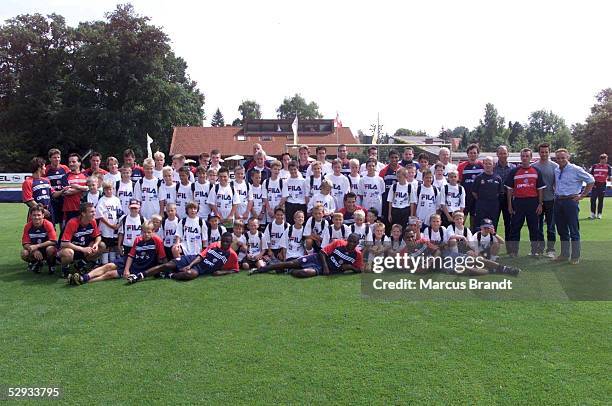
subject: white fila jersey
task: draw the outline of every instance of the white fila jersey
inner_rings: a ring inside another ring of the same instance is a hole
[[[95,193],[86,192],[86,199],[87,203],[92,203],[94,207],[97,207],[99,201],[101,196],[101,192]]]
[[[199,217],[205,220],[207,219],[210,212],[210,208],[207,203],[208,199],[209,192],[211,188],[211,184],[207,181],[203,183],[195,182],[193,185],[193,193],[194,201],[198,203],[198,217]]]
[[[113,185],[117,184],[116,183],[121,181],[121,176],[120,172],[113,174],[109,172],[110,173],[106,173],[103,177],[103,182],[107,182],[112,184]]]
[[[249,203],[253,201],[253,209],[258,216],[261,214],[264,208],[264,202],[265,192],[262,185],[257,186],[251,185],[248,194],[248,199]],[[262,221],[265,223],[265,220]]]
[[[227,231],[225,227],[221,225],[220,225],[215,229],[209,229],[208,232],[208,244],[209,244],[220,241],[221,239],[221,235],[223,234]]]
[[[177,217],[182,218],[187,217],[186,210],[186,205],[188,202],[193,200],[193,194],[192,190],[191,183],[184,185],[180,183],[175,184],[176,196],[176,202],[175,202],[177,209]]]
[[[350,230],[349,226],[342,224],[340,228],[336,229],[334,225],[330,225],[323,230],[322,241],[321,247],[324,247],[336,240],[340,239],[345,240],[350,234]]]
[[[304,226],[304,238],[313,235],[318,236],[322,236],[324,229],[330,225],[330,224],[327,220],[323,219],[320,221],[315,221],[314,217],[310,217],[306,222]]]
[[[281,241],[284,233],[288,226],[288,224],[284,222],[279,224],[274,221],[265,227],[264,237],[267,247],[271,249],[281,249]]]
[[[431,243],[439,244],[446,243],[450,235],[446,232],[446,228],[442,225],[437,231],[433,230],[430,226],[425,228],[422,234],[426,236]]]
[[[118,231],[119,234],[123,234],[123,241],[122,245],[129,247],[132,247],[134,242],[137,237],[141,235],[141,225],[145,219],[140,215],[133,217],[128,214],[121,217],[120,221],[120,225]]]
[[[329,173],[333,173],[332,165],[331,162],[329,162],[325,161],[321,166],[321,170],[322,176],[324,176]],[[308,168],[306,172],[306,177],[312,176],[313,174],[312,167],[312,163]]]
[[[433,186],[426,187],[426,186],[422,184],[418,186],[416,191],[413,191],[413,196],[412,203],[416,203],[416,215],[425,225],[429,225],[431,215],[435,214],[439,207],[439,203],[438,199],[440,194],[437,189]]]
[[[245,234],[240,234],[242,235],[238,236],[234,233],[232,235],[233,243],[238,243],[238,247],[241,244],[247,245]],[[248,254],[238,249],[236,252],[238,256],[238,261],[241,262],[246,256]]]
[[[348,174],[348,177],[350,184],[351,191],[357,195],[359,195],[359,184],[361,177],[362,176],[358,174],[354,177]]]
[[[168,218],[163,220],[161,228],[163,232],[162,240],[165,247],[169,247],[173,246],[176,240],[177,232],[180,222],[179,218],[175,217],[172,221]]]
[[[433,184],[440,192],[442,188],[442,187],[447,184],[447,180],[443,177],[442,179],[434,179]]]
[[[386,236],[388,235],[383,235],[382,239],[376,239],[375,241],[375,236],[373,231],[367,235],[365,240],[366,244],[366,245],[381,244],[386,245],[386,244],[390,245],[391,241],[390,237]]]
[[[472,243],[473,236],[469,227],[463,227],[462,229],[458,229],[453,223],[446,228],[446,233],[447,242],[451,236],[462,236],[466,239],[465,243],[469,245]],[[458,244],[454,245],[448,248],[454,252],[458,252]],[[459,240],[455,240],[458,242],[459,244]]]
[[[286,200],[288,203],[299,204],[306,204],[306,180],[299,178],[290,178],[283,184],[282,193],[282,197],[288,199]]]
[[[281,247],[286,249],[286,260],[298,258],[305,255],[303,244],[303,240],[304,226],[298,228],[294,226],[289,226],[285,231],[281,240]]]
[[[289,178],[290,176],[290,172],[288,170],[282,169],[281,169],[279,173],[279,178],[285,180]],[[301,177],[301,174],[300,175]]]
[[[227,218],[231,212],[234,205],[238,205],[241,200],[240,196],[232,190],[232,186],[229,184],[225,186],[221,186],[220,184],[216,184],[210,192],[208,199],[208,204],[216,206],[218,210],[223,218]]]
[[[249,193],[251,185],[249,185],[244,179],[240,184],[236,181],[232,181],[235,193],[240,197],[240,201],[238,204],[236,211],[236,215],[243,216],[247,209],[248,202],[249,198]]]
[[[166,206],[171,203],[176,203],[176,185],[174,182],[170,185],[163,183],[161,184],[159,190],[159,200],[165,202]]]
[[[472,235],[471,246],[477,253],[487,250],[495,241],[495,237],[490,233],[487,235],[482,235],[480,231],[477,232]]]
[[[173,169],[172,178],[175,183],[180,183],[180,175],[178,171]],[[189,175],[189,182],[192,183],[193,183],[195,179],[194,175],[190,170]]]
[[[116,187],[116,191],[115,195],[117,196],[121,203],[121,209],[124,214],[129,213],[129,202],[133,197],[133,184],[131,180],[126,183],[118,182],[118,187]]]
[[[324,179],[323,176],[316,178],[312,175],[306,178],[306,195],[310,198],[311,198],[315,195],[320,192],[320,188],[322,180]]]
[[[263,185],[264,187],[264,197],[267,202],[268,206],[273,210],[280,205],[282,198],[282,187],[287,180],[282,178],[274,180],[267,178]],[[268,214],[267,214],[266,218],[267,222],[272,222],[274,218]]]
[[[153,176],[158,179],[163,181],[163,171],[162,169],[158,170],[154,168],[153,171]]]
[[[441,193],[440,204],[446,205],[449,213],[452,213],[465,207],[465,190],[463,186],[459,185],[452,186],[454,185],[447,184],[442,187],[440,191]]]
[[[181,219],[177,229],[176,233],[181,239],[181,246],[184,255],[196,255],[201,252],[207,239],[207,227],[205,221],[198,217],[192,218],[186,217]]]
[[[385,190],[385,185],[384,180],[378,176],[371,177],[365,176],[360,179],[359,190],[361,201],[361,206],[367,210],[371,208],[376,208],[380,216],[382,213],[382,196]]]
[[[351,231],[351,233],[355,233],[359,235],[359,248],[363,249],[365,246],[365,242],[366,238],[371,232],[370,226],[366,223],[362,223],[362,225],[360,226],[356,225],[358,224],[353,224],[349,226]]]
[[[331,212],[336,212],[336,202],[331,194],[326,195],[319,193],[317,193],[310,199],[307,208],[308,212],[311,212],[314,206],[319,203],[323,205],[324,210],[326,213]]]
[[[136,182],[134,190],[134,197],[141,202],[141,213],[146,219],[150,219],[152,215],[159,214],[160,210],[158,189],[161,182],[156,178],[150,179],[142,178]]]
[[[403,185],[399,183],[395,183],[390,189],[387,198],[387,202],[392,202],[392,207],[398,209],[410,207],[410,204],[412,199],[411,195],[413,191],[411,184],[407,183]]]
[[[113,196],[109,197],[103,196],[99,200],[96,210],[96,219],[103,218],[109,223],[113,225],[117,224],[119,210],[121,210],[121,202],[117,197]],[[101,221],[100,220],[99,225],[101,236],[105,238],[115,238],[117,234],[117,231],[113,229]]]
[[[265,238],[262,233],[258,231],[253,235],[249,230],[245,234],[245,238],[248,250],[248,256],[256,256],[263,252],[267,247],[266,243]]]
[[[337,176],[333,174],[326,175],[326,179],[332,182],[332,194],[335,200],[337,210],[344,207],[344,195],[350,191],[350,184],[349,180],[345,175],[341,174]]]

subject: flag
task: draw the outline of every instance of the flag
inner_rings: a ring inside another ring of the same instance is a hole
[[[339,117],[338,111],[334,122],[335,123],[335,127],[338,128],[342,127],[342,123]]]
[[[297,112],[294,120],[292,124],[293,136],[294,134],[293,144],[297,145],[298,143],[298,119]]]
[[[151,145],[153,141],[153,140],[149,135],[147,132],[147,154],[148,158],[152,158],[152,154]]]

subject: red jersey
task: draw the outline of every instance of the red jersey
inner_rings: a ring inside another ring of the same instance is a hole
[[[62,237],[62,242],[70,242],[78,246],[85,247],[94,241],[100,234],[95,220],[93,220],[89,223],[83,226],[80,221],[80,216],[69,220],[64,230]]]
[[[69,195],[63,195],[63,202],[62,209],[64,212],[73,211],[79,211],[80,207],[81,199],[84,192],[80,192]],[[81,172],[77,174],[70,172],[62,178],[62,186],[66,188],[73,185],[82,186],[87,186],[87,176]]]
[[[544,184],[540,170],[532,166],[526,168],[519,166],[512,169],[508,174],[505,184],[507,188],[513,191],[513,196],[516,198],[534,198],[538,197],[538,189],[542,189],[547,186]]]
[[[56,168],[52,168],[50,165],[46,166],[45,177],[49,180],[54,191],[61,190],[62,188],[61,182],[63,177],[71,171],[67,166],[61,164]]]
[[[85,169],[83,172],[87,177],[92,176],[93,172],[92,168],[87,168],[89,169]],[[100,167],[97,171],[98,173],[102,175],[106,175],[108,172],[105,170],[101,168]]]
[[[226,251],[222,250],[220,241],[211,244],[198,255],[203,258],[201,263],[205,266],[209,267],[210,273],[220,269],[225,270],[232,270],[235,272],[239,272],[238,256],[234,250],[230,248]]]
[[[32,221],[29,221],[24,227],[22,238],[22,245],[29,244],[40,244],[44,242],[51,241],[57,241],[56,231],[52,223],[45,218],[40,226],[35,226]]]
[[[481,161],[475,161],[473,164],[468,161],[464,161],[459,163],[458,168],[458,176],[460,184],[465,188],[466,192],[470,193],[475,179],[479,175],[484,172],[484,168]]]
[[[340,272],[342,265],[348,263],[359,269],[363,269],[363,256],[359,248],[355,248],[355,251],[350,252],[345,248],[349,243],[345,240],[336,240],[321,249],[326,255],[326,260],[331,273]]]
[[[50,181],[46,178],[42,177],[37,178],[27,177],[22,184],[22,199],[24,203],[26,203],[33,200],[36,203],[48,208],[50,204],[51,194],[52,193]]]
[[[590,172],[594,176],[595,182],[601,184],[601,183],[605,184],[610,176],[612,176],[612,167],[608,164],[599,164],[599,163],[592,166]]]
[[[133,258],[135,269],[141,269],[146,270],[158,264],[160,259],[165,259],[166,257],[163,243],[159,236],[153,235],[151,239],[146,240],[141,236],[136,237],[133,245],[128,254],[129,257]]]

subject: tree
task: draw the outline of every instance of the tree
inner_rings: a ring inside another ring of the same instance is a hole
[[[414,137],[412,136],[426,137],[428,136],[426,132],[422,130],[418,130],[416,131],[405,128],[400,128],[395,131],[394,135],[395,137],[404,136],[409,136]]]
[[[571,141],[571,134],[569,129],[566,125],[564,119],[558,116],[551,111],[540,110],[530,113],[525,132],[528,143],[534,148],[540,143],[545,142],[550,143],[552,151],[558,148],[566,148],[570,147]]]
[[[573,133],[577,144],[578,156],[578,160],[584,164],[591,164],[598,161],[598,158],[601,153],[608,153],[612,151],[611,147],[612,121],[612,88],[608,88],[603,90],[596,95],[596,99],[597,103],[591,108],[591,113],[587,118],[585,123],[578,124],[573,127]]]
[[[445,141],[449,141],[453,136],[452,132],[450,129],[442,127],[439,133],[438,137],[441,139]]]
[[[225,126],[224,118],[222,113],[221,113],[219,108],[217,108],[216,112],[215,112],[211,121],[211,126],[216,127],[221,127]]]
[[[234,126],[241,127],[242,125],[242,120],[239,118],[237,118],[233,120],[231,125]]]
[[[250,100],[243,100],[238,108],[238,110],[242,117],[242,122],[248,120],[257,119],[261,119],[261,107],[256,101]]]
[[[0,151],[0,162],[5,162],[14,170],[26,168],[28,159],[34,155],[44,156],[50,147],[60,147],[66,152],[82,152],[94,147],[103,154],[120,156],[123,149],[130,147],[141,157],[146,150],[145,136],[147,132],[155,141],[152,148],[168,150],[173,126],[186,125],[200,125],[203,119],[204,96],[186,73],[187,63],[172,52],[167,35],[159,28],[149,24],[149,18],[137,15],[131,5],[119,5],[113,12],[107,13],[105,21],[83,22],[76,28],[67,27],[62,16],[22,15],[7,21],[0,29],[0,137],[5,146],[18,146]]]
[[[464,134],[469,133],[469,129],[467,127],[461,126],[456,126],[452,131],[452,137],[455,138],[460,138],[464,136]]]
[[[307,103],[305,99],[301,95],[296,93],[293,97],[284,99],[281,105],[276,109],[278,119],[293,119],[297,112],[299,119],[319,119],[323,117],[318,110],[318,105],[314,102]]]
[[[508,143],[512,148],[514,150],[519,150],[524,147],[517,148],[517,142],[523,144],[523,140],[526,144],[527,142],[524,127],[520,122],[516,121],[515,122],[509,121],[508,125],[509,133],[508,139]],[[522,137],[520,141],[516,141],[520,138],[518,137]]]
[[[493,151],[499,145],[507,143],[509,133],[506,129],[504,124],[505,122],[504,118],[500,116],[493,104],[487,103],[485,107],[485,113],[478,126],[468,135],[462,137],[461,148],[468,146],[464,144],[475,143],[479,144],[481,150],[486,151]]]

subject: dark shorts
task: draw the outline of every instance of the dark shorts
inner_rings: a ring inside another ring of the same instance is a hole
[[[102,237],[102,240],[106,246],[108,250],[115,250],[117,246],[118,242],[118,238],[114,238]]]
[[[241,265],[243,264],[247,264],[250,269],[255,268],[257,268],[257,262],[259,261],[253,260],[249,260],[251,259],[244,258],[241,263]]]
[[[465,203],[465,207],[464,212],[466,215],[469,214],[473,216],[475,216],[476,208],[476,201],[471,192],[466,190]]]
[[[319,254],[315,253],[301,257],[298,260],[302,269],[313,269],[317,272],[317,276],[323,274],[323,267],[320,261]]]
[[[164,250],[166,255],[166,257],[168,260],[173,259],[172,247],[168,247],[164,246]]]
[[[277,258],[278,258],[278,257],[282,250],[282,248],[277,248],[279,249],[271,249],[272,252],[274,257]]]
[[[118,278],[122,278],[123,277],[126,260],[127,257],[120,257],[114,261],[113,262],[117,267]],[[146,271],[147,270],[139,267],[133,262],[131,267],[130,270],[130,274],[135,274]]]
[[[173,260],[177,266],[177,271],[180,271],[180,269],[189,265],[193,260],[200,255],[183,255]],[[215,271],[205,265],[204,263],[200,262],[193,267],[194,270],[197,271],[199,276],[211,274]]]
[[[73,263],[74,262],[81,260],[86,260],[85,255],[83,252],[79,251],[74,251],[73,259]]]

